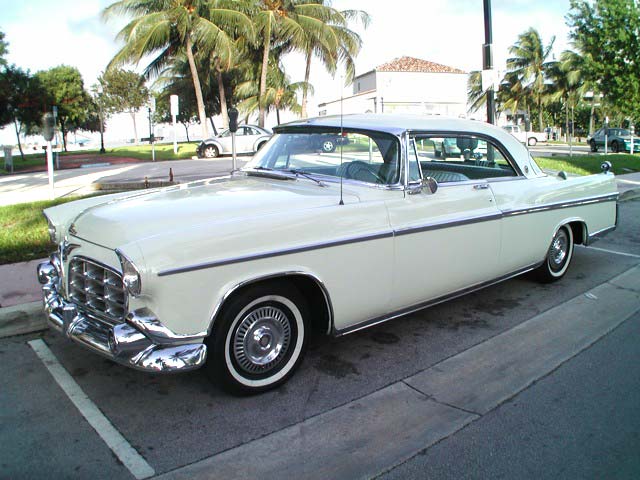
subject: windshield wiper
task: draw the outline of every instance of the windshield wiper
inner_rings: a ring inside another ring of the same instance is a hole
[[[301,176],[302,176],[315,182],[320,186],[322,187],[326,187],[327,185],[321,181],[313,177],[308,173],[300,169],[289,169],[285,171],[292,173],[296,175],[296,177]]]
[[[259,166],[246,170],[242,170],[248,175],[259,176],[283,180],[295,180],[283,171],[276,170],[266,167]]]

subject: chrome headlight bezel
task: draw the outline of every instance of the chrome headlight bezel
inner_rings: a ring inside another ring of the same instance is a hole
[[[47,221],[48,227],[48,232],[51,243],[58,244],[57,231],[56,227],[48,216],[43,212],[43,215]]]
[[[141,282],[141,277],[138,269],[134,263],[123,252],[118,249],[115,250],[120,262],[122,270],[122,279],[123,285],[126,290],[131,296],[136,297],[140,295],[142,287]]]

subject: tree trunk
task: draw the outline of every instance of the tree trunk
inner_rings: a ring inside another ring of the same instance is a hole
[[[20,139],[19,133],[20,129],[18,126],[17,120],[18,119],[14,118],[14,124],[17,138],[18,144],[19,149],[21,157],[21,160],[24,161],[24,155]]]
[[[276,109],[277,123],[279,126],[281,122],[280,121],[280,110],[277,106]]]
[[[216,137],[218,133],[214,123],[212,117],[209,117],[209,120],[211,124],[214,135],[216,135]]]
[[[265,105],[264,99],[266,91],[266,85],[268,66],[270,44],[271,42],[271,22],[269,22],[265,32],[264,48],[260,81],[260,88],[258,101],[259,105],[259,126],[264,128],[265,122]]]
[[[595,101],[596,100],[592,99],[591,112],[590,111],[589,130],[589,135],[592,136],[594,132],[595,116]],[[594,96],[595,98],[595,93]]]
[[[565,129],[566,127],[565,134],[565,141],[568,142],[569,140],[569,102],[567,97],[567,101],[565,107],[566,114]]]
[[[301,118],[308,118],[307,107],[308,85],[310,75],[310,71],[311,65],[312,53],[310,49],[307,53],[305,75],[302,95],[301,110]]]
[[[202,90],[197,70],[193,53],[193,44],[189,35],[187,35],[186,42],[186,53],[193,81],[199,117],[201,129],[202,129],[202,140],[209,138],[204,104]]]
[[[539,132],[543,132],[544,131],[543,120],[542,99],[540,96],[538,100],[539,118]]]
[[[63,148],[66,153],[67,151],[67,142],[66,135],[67,133],[65,129],[65,121],[63,117],[59,117],[60,125],[61,129],[61,133],[63,144]]]
[[[229,124],[228,110],[222,74],[216,67],[220,103],[223,122],[223,128],[228,128]]]
[[[187,142],[190,142],[188,126],[188,123],[183,123],[183,125],[185,129],[186,134]]]
[[[129,112],[131,116],[133,124],[134,134],[134,141],[135,145],[139,145],[139,137],[137,131],[136,112],[132,110],[132,111]],[[150,134],[151,136],[151,131]]]

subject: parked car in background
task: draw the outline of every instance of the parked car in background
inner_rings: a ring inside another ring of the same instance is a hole
[[[631,134],[629,130],[622,128],[602,128],[595,132],[593,136],[587,138],[587,142],[589,145],[592,152],[597,152],[599,148],[604,148],[606,141],[608,148],[613,153],[617,153],[622,151],[626,151],[630,152],[631,148]],[[638,150],[638,141],[636,137],[634,140],[635,145],[633,150]]]
[[[501,127],[506,131],[514,136],[522,143],[529,146],[534,146],[540,142],[544,142],[548,141],[547,134],[542,132],[527,131],[518,125],[506,125]]]
[[[459,138],[432,138],[435,156],[445,159],[454,157],[469,160],[480,160],[485,156],[487,151],[486,146],[486,142],[480,140],[471,143]]]
[[[236,134],[236,152],[240,154],[250,153],[254,153],[260,149],[270,139],[273,134],[270,130],[254,125],[239,125]],[[197,150],[198,157],[203,158],[214,158],[223,155],[232,154],[232,139],[230,130],[227,129],[218,135],[214,137],[202,141]]]
[[[545,175],[522,144],[502,129],[482,122],[421,116],[369,114],[307,119],[275,127],[275,135],[244,168],[229,176],[165,188],[87,198],[44,210],[51,239],[59,248],[38,268],[49,324],[75,342],[125,366],[154,373],[185,372],[205,365],[208,376],[234,392],[257,393],[285,383],[299,365],[311,335],[346,335],[533,270],[543,283],[561,279],[568,270],[576,244],[588,245],[617,226],[617,194],[615,178],[605,161],[603,174],[575,177]],[[437,138],[452,138],[460,150],[472,150],[483,141],[486,152],[481,161],[436,156],[431,146]],[[319,137],[344,139],[333,153],[318,147]]]

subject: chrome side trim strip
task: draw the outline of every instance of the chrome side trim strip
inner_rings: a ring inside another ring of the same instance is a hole
[[[211,268],[229,265],[253,260],[257,260],[306,252],[313,250],[328,248],[368,241],[390,238],[394,236],[394,231],[390,231],[381,233],[368,235],[360,237],[356,237],[330,242],[314,244],[305,246],[267,252],[258,254],[254,254],[198,264],[190,266],[165,270],[158,273],[159,277]]]
[[[619,193],[593,197],[576,201],[560,202],[523,209],[509,210],[487,215],[465,218],[458,220],[428,224],[385,232],[340,240],[331,242],[314,244],[298,247],[236,257],[160,271],[157,275],[160,277],[245,262],[305,252],[320,249],[335,247],[350,244],[418,233],[445,228],[450,228],[488,221],[494,221],[506,217],[528,214],[605,202],[617,201]]]
[[[400,229],[395,231],[395,236],[400,236],[447,228],[455,227],[488,221],[499,220],[504,216],[500,213],[486,215],[473,217],[471,217],[464,219],[452,221],[447,221]]]
[[[383,323],[390,320],[413,313],[432,306],[457,298],[484,288],[510,279],[535,269],[545,262],[539,262],[498,278],[469,287],[410,307],[375,318],[360,323],[340,330],[333,328],[332,332],[333,336],[342,336],[353,333],[366,328]]]
[[[506,210],[502,212],[503,216],[507,217],[553,210],[573,207],[605,202],[617,201],[619,194],[615,193],[616,194],[608,194],[575,201],[560,202],[522,209]]]

